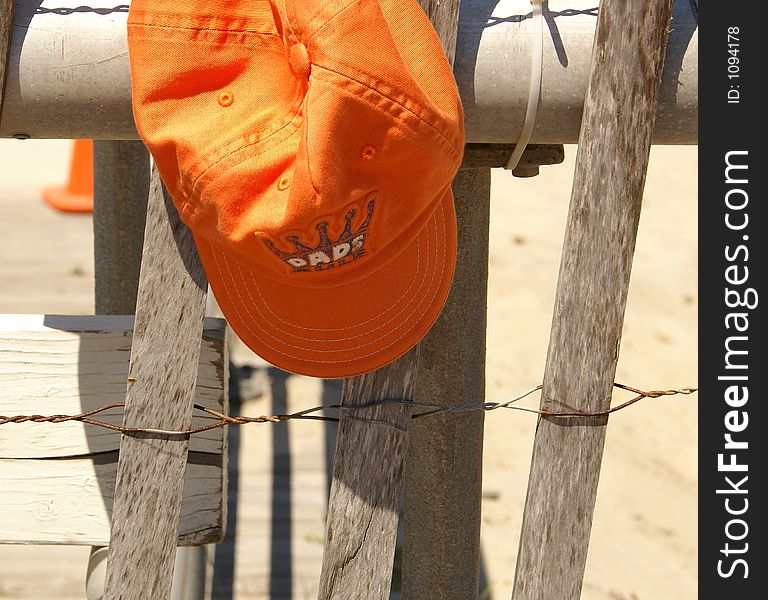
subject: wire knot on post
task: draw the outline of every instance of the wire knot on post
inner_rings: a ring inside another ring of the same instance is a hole
[[[156,428],[128,427],[113,424],[93,418],[96,415],[111,409],[124,408],[125,403],[112,403],[75,415],[32,415],[0,416],[0,425],[27,423],[52,423],[78,422],[128,434],[142,433],[173,436],[187,436],[208,431],[229,425],[241,425],[253,423],[270,423],[275,424],[293,420],[315,420],[329,422],[338,422],[339,418],[316,414],[324,410],[350,413],[381,405],[408,404],[415,409],[423,409],[414,413],[410,418],[421,418],[442,413],[483,411],[488,412],[499,409],[508,409],[532,413],[550,417],[573,418],[603,416],[623,409],[645,398],[655,398],[674,395],[688,395],[698,391],[695,387],[675,388],[664,390],[643,391],[620,383],[614,383],[614,387],[635,393],[635,397],[609,409],[595,412],[558,412],[512,405],[520,400],[542,389],[542,385],[538,385],[504,402],[496,402],[441,404],[414,402],[393,398],[353,405],[334,404],[327,406],[317,406],[288,414],[233,417],[210,408],[195,404],[194,409],[216,419],[209,424],[182,430],[168,430]]]

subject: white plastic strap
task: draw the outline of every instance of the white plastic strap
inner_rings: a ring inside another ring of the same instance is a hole
[[[540,99],[543,65],[543,18],[542,5],[544,0],[530,0],[532,5],[533,23],[532,48],[531,75],[528,100],[524,124],[518,141],[505,167],[510,171],[516,168],[523,153],[529,142],[535,124],[537,111]]]

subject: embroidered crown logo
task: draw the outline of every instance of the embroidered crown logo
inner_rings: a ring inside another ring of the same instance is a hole
[[[327,229],[328,221],[320,222],[314,226],[319,235],[319,243],[314,247],[303,244],[298,235],[291,235],[284,238],[295,246],[295,252],[285,252],[279,248],[270,240],[263,240],[268,248],[278,257],[290,265],[295,272],[320,271],[343,265],[365,255],[365,237],[373,215],[375,200],[370,200],[367,206],[367,214],[357,230],[353,231],[352,223],[357,211],[353,208],[345,214],[345,225],[342,234],[335,240],[330,239]]]

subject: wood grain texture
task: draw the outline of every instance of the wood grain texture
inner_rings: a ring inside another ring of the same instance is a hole
[[[118,455],[117,451],[92,456],[50,459],[0,459],[0,544],[109,545]],[[193,545],[218,542],[224,536],[225,508],[222,502],[225,479],[220,455],[190,452],[186,470],[177,545]],[[143,528],[137,525],[134,534],[141,536]]]
[[[411,407],[406,404],[374,406],[352,412],[342,410],[337,436],[327,522],[327,531],[318,598],[325,600],[348,600],[353,598],[376,600],[389,598],[398,522],[405,452],[407,448]],[[342,404],[346,406],[359,405],[386,399],[410,401],[414,390],[418,350],[418,345],[404,356],[386,367],[373,372],[345,380],[342,395]]]
[[[96,313],[110,315],[135,314],[144,237],[151,170],[149,152],[141,141],[93,140],[94,189],[93,226],[94,266],[94,304]],[[107,555],[102,548],[92,548],[87,571],[86,591],[88,600],[101,600],[105,584]]]
[[[373,407],[363,412],[347,413],[342,412],[337,437],[327,520],[327,531],[318,598],[322,600],[347,600],[351,599],[382,600],[389,598],[397,530],[411,407],[407,405]],[[419,343],[410,351],[393,363],[374,372],[345,380],[341,404],[348,405],[362,404],[384,398],[395,398],[405,401],[412,400],[418,364],[419,348]],[[422,0],[421,4],[432,21],[451,64],[455,53],[459,0]]]
[[[6,70],[10,45],[13,22],[15,0],[0,0],[0,117],[1,119],[6,75]]]
[[[608,408],[615,374],[639,216],[654,123],[672,0],[650,0],[643,2],[604,0],[600,7],[568,219],[562,255],[542,396],[542,408],[551,411],[598,411]],[[580,597],[604,442],[606,417],[566,419],[546,416],[538,421],[513,592],[514,600],[574,600]]]
[[[402,574],[402,593],[404,598],[439,598],[443,600],[467,600],[478,596],[480,573],[481,488],[484,416],[482,411],[464,413],[449,413],[414,420],[411,426],[411,436],[406,464]],[[491,173],[489,167],[459,171],[452,185],[459,226],[456,270],[451,290],[440,317],[421,343],[421,358],[414,400],[423,403],[483,402],[485,398],[485,377],[489,226]]]
[[[71,415],[93,410],[102,405],[124,402],[134,316],[0,315],[0,415]],[[0,459],[34,459],[78,457],[119,450],[121,433],[72,421],[54,424],[30,422],[4,425],[0,431]],[[205,322],[195,392],[195,403],[226,413],[224,369],[226,321],[208,317]],[[227,430],[220,428],[192,436],[189,450],[222,457]],[[122,425],[123,409],[114,408],[93,417],[114,425]],[[193,427],[203,426],[215,421],[214,417],[195,411]]]
[[[150,174],[150,154],[141,141],[93,140],[94,172],[94,200],[93,221],[94,243],[95,309],[98,314],[121,315],[135,313],[146,213]]]
[[[200,350],[207,286],[207,282],[190,232],[182,222],[155,169],[152,173],[133,342],[126,399],[125,422],[126,426],[177,429],[189,428],[192,417],[192,401]],[[183,478],[187,460],[188,439],[155,434],[136,434],[122,436],[117,477],[105,592],[106,600],[160,599],[169,597],[175,556]]]

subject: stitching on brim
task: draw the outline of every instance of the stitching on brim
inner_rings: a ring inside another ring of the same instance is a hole
[[[251,322],[255,324],[261,331],[276,341],[296,349],[310,352],[314,349],[293,345],[273,335],[257,322],[248,307],[251,303],[245,301],[239,292],[237,292],[238,297],[242,302],[242,306],[246,307],[245,311]],[[302,338],[298,338],[308,341],[313,341],[319,343],[335,343],[352,339],[361,336],[354,336],[350,337],[328,340],[324,339]],[[359,327],[371,321],[379,318],[390,310],[390,307],[366,321],[350,326],[350,328],[354,328]],[[415,299],[424,287],[427,276],[426,270],[421,273],[422,279],[418,288],[412,296]],[[221,255],[226,265],[230,280],[235,280],[226,255],[222,253]],[[371,344],[387,336],[386,335],[375,338],[369,342],[357,347],[363,347]],[[289,335],[292,337],[298,337],[279,328],[272,326],[278,333]],[[254,303],[254,299],[250,291],[250,285],[243,285],[251,300]],[[415,270],[413,279],[410,288],[417,279],[420,273]],[[330,352],[344,352],[349,350],[349,348],[334,350],[327,350]],[[401,312],[413,304],[413,299],[401,309]],[[367,335],[381,327],[377,326],[364,334]],[[251,279],[254,285],[258,286],[253,276],[251,271]],[[265,302],[265,306],[271,311],[271,308]],[[427,290],[430,287],[432,280],[427,285]],[[316,331],[323,331],[321,328]],[[242,278],[239,280],[245,282]],[[412,310],[411,314],[416,312]],[[420,244],[419,240],[416,244]],[[427,244],[429,243],[427,238]]]
[[[393,309],[406,297],[413,287],[416,281],[421,261],[421,253],[420,244],[417,243],[417,259],[416,263],[415,274],[408,287],[398,299],[392,303],[380,314],[359,323],[339,328],[311,328],[292,324],[278,315],[272,308],[262,293],[259,285],[253,276],[253,272],[250,272],[251,279],[262,303],[273,317],[289,326],[306,331],[326,332],[351,330],[362,326],[381,317]],[[294,334],[275,326],[274,328],[282,333],[289,336],[308,341],[319,341],[315,338],[305,337]],[[370,331],[353,336],[323,341],[330,343],[350,340],[370,334]],[[388,320],[374,327],[372,332],[386,325],[396,318],[397,314]],[[250,292],[250,285],[245,288],[251,300],[255,300]],[[238,264],[238,270],[243,281],[246,280]],[[404,309],[409,306],[410,302],[405,304]],[[419,290],[423,287],[420,285]]]
[[[397,338],[385,346],[367,354],[357,356],[352,359],[342,360],[320,360],[297,356],[278,349],[268,343],[242,319],[242,314],[236,304],[232,303],[232,296],[228,286],[224,285],[224,291],[230,300],[230,304],[236,312],[240,322],[239,324],[245,328],[265,346],[277,354],[306,363],[327,364],[332,364],[356,362],[383,352],[390,347],[396,344],[421,322],[416,318],[410,319],[428,298],[423,295],[413,312],[409,315],[409,319],[405,319],[400,323],[405,326],[410,320],[412,324]],[[426,309],[421,311],[419,318],[425,315],[440,291],[442,279],[446,266],[446,248],[444,244],[441,258],[440,275],[433,294],[428,300]],[[377,342],[387,336],[381,336],[366,344],[355,347],[336,350],[304,349],[313,353],[336,352],[348,352]],[[262,332],[290,348],[300,349],[304,348],[290,345],[270,334],[252,318],[251,323],[256,326]],[[443,207],[441,202],[440,207],[442,233],[445,237],[445,217]],[[211,251],[220,277],[222,272],[217,259],[217,255],[211,246]],[[435,279],[436,270],[433,270],[428,288]],[[429,240],[427,236],[426,241],[429,249]],[[437,229],[436,223],[434,224],[435,232]],[[226,260],[226,256],[222,254],[221,256]],[[237,296],[242,300],[238,291]],[[387,312],[383,311],[379,316]]]
[[[260,325],[257,321],[252,319],[251,323],[259,328],[259,330],[275,340],[291,348],[313,353],[346,352],[359,349],[376,343],[380,340],[385,338],[386,335],[376,338],[367,343],[352,347],[334,350],[326,349],[305,348],[292,345],[272,335]],[[353,360],[359,360],[382,352],[386,349],[398,342],[417,326],[417,322],[414,318],[412,326],[407,329],[397,338],[385,346],[371,353],[353,358]],[[329,360],[322,361],[303,358],[283,352],[267,344],[260,336],[256,335],[260,339],[263,344],[279,354],[307,362],[330,363],[350,362],[347,360],[339,360],[335,361]],[[408,319],[404,319],[401,323],[403,325],[407,324],[419,308],[424,302],[427,296],[422,296],[415,309],[408,315]],[[440,288],[439,283],[426,306],[429,307],[439,291]],[[241,324],[248,329],[251,333],[256,334],[242,319]],[[435,272],[433,270],[428,287],[429,288],[434,280]],[[443,260],[441,271],[441,276],[445,269],[445,262]],[[423,316],[428,311],[424,310],[419,316]],[[445,254],[445,249],[443,252],[443,259]],[[324,340],[316,340],[321,343]],[[237,313],[242,316],[239,310]]]

